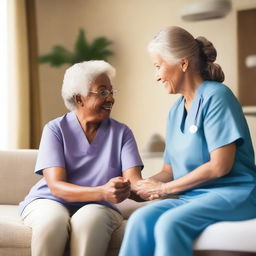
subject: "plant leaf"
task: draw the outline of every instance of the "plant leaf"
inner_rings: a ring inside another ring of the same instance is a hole
[[[39,63],[46,63],[48,62],[51,66],[56,67],[60,66],[66,63],[68,64],[72,64],[84,61],[93,60],[107,60],[107,57],[113,55],[113,52],[106,48],[113,43],[105,37],[99,37],[95,39],[90,45],[85,37],[85,33],[83,29],[80,29],[74,45],[74,52],[71,52],[62,46],[58,45],[54,46],[49,54],[46,54],[39,57]]]
[[[39,57],[39,61],[40,63],[44,63],[49,62],[51,66],[56,67],[60,66],[66,63],[70,63],[72,57],[72,53],[63,47],[58,45],[57,45],[52,48],[52,52],[48,54],[43,55]]]
[[[113,43],[104,37],[98,37],[100,38],[96,38],[92,43],[90,49],[91,59],[107,60],[106,59],[106,57],[114,54],[113,53],[113,52],[107,49],[108,46],[112,44]]]
[[[85,34],[83,29],[80,29],[78,36],[75,43],[74,52],[73,56],[72,63],[75,63],[87,60],[90,60],[90,46],[85,37]]]

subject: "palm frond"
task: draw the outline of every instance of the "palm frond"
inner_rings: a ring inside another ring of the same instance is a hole
[[[45,63],[49,62],[50,66],[56,67],[60,66],[64,64],[72,64],[84,61],[93,60],[107,60],[108,57],[114,54],[111,50],[108,49],[108,47],[113,42],[104,37],[99,37],[95,39],[90,45],[86,39],[84,30],[80,29],[74,46],[74,50],[75,51],[71,52],[63,47],[58,45],[53,47],[52,52],[48,54],[43,55],[39,57],[39,63]]]
[[[95,59],[99,59],[106,60],[108,56],[114,55],[112,51],[107,49],[108,46],[112,44],[112,42],[107,39],[103,37],[98,37],[100,38],[96,38],[91,45],[90,50],[91,55],[90,57]]]
[[[75,43],[73,56],[72,63],[72,64],[75,63],[87,60],[90,60],[90,46],[86,39],[85,34],[83,29],[80,29],[79,34]]]
[[[58,67],[65,63],[70,63],[73,54],[63,47],[58,45],[57,45],[52,48],[52,52],[48,54],[43,55],[39,57],[39,62],[41,63],[45,63],[49,62],[50,65],[54,67]]]

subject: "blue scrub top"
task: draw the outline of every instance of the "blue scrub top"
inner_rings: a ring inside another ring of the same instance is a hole
[[[166,146],[164,154],[164,162],[172,166],[173,174],[174,179],[180,178],[210,160],[210,153],[216,149],[234,142],[237,144],[237,148],[234,163],[230,173],[218,179],[203,184],[192,191],[211,191],[217,193],[230,203],[235,206],[241,203],[251,195],[256,202],[256,194],[255,190],[256,182],[256,171],[253,148],[247,123],[240,104],[229,88],[223,84],[213,81],[204,81],[197,90],[188,114],[184,105],[184,97],[179,98],[170,111],[167,126]],[[183,194],[192,192],[188,191]]]

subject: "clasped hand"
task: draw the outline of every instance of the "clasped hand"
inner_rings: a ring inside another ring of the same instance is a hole
[[[139,196],[145,200],[152,200],[164,197],[166,194],[164,189],[164,185],[165,183],[152,179],[144,179],[146,180],[142,180],[138,181],[134,187],[134,189]]]
[[[129,180],[123,177],[116,177],[111,179],[106,183],[106,184],[102,186],[103,190],[103,200],[114,203],[119,203],[129,197],[130,193],[131,185]]]
[[[108,201],[114,203],[119,203],[129,197],[131,190],[132,189],[135,193],[145,200],[152,200],[164,197],[166,196],[164,185],[165,183],[151,179],[140,180],[134,184],[133,184],[131,188],[131,184],[129,180],[123,177],[116,177],[111,179],[106,183],[106,184],[102,186],[103,190],[103,200]]]

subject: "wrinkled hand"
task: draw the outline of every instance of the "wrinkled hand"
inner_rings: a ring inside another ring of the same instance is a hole
[[[141,180],[137,182],[135,187],[138,195],[145,200],[152,200],[160,198],[166,196],[166,194],[164,188],[164,184],[166,184],[161,182],[153,179],[144,179],[146,180]]]
[[[103,198],[104,201],[112,202],[113,203],[118,203],[129,197],[130,193],[130,181],[127,179],[123,177],[117,177],[110,179],[106,184],[102,186]]]

